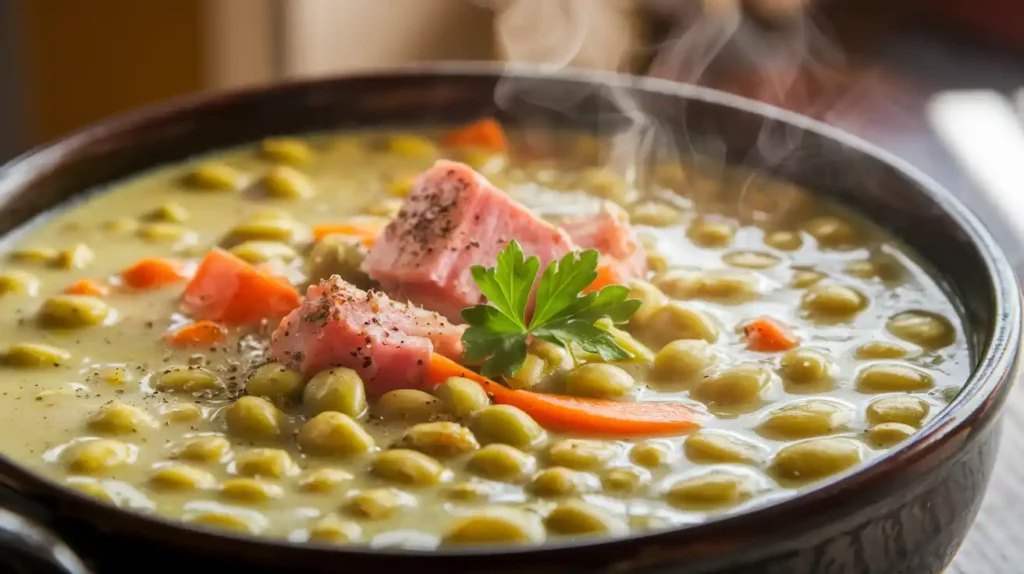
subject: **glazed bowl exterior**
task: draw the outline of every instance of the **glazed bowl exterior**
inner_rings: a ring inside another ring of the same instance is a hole
[[[499,572],[656,572],[746,574],[939,573],[954,555],[976,515],[994,464],[999,438],[998,416],[1017,373],[1021,320],[1020,296],[1013,270],[982,224],[951,194],[903,162],[848,135],[798,115],[719,92],[671,82],[583,72],[544,73],[534,69],[503,69],[457,64],[315,80],[179,100],[100,123],[16,159],[0,170],[0,233],[9,235],[32,217],[102,185],[164,163],[274,135],[363,127],[457,124],[491,114],[507,125],[537,125],[611,134],[629,124],[623,97],[670,133],[678,149],[788,179],[847,204],[900,237],[921,254],[961,304],[976,362],[972,378],[952,404],[905,444],[877,461],[778,503],[716,518],[706,523],[612,539],[580,540],[527,548],[443,548],[434,552],[300,544],[213,531],[100,503],[0,456],[0,481],[9,495],[0,499],[0,547],[55,571],[126,571],[148,566],[245,568],[245,572],[462,571]],[[565,106],[552,106],[550,98],[532,95],[564,94]],[[67,547],[46,538],[41,526],[67,541]],[[74,560],[73,552],[89,557],[84,566]]]

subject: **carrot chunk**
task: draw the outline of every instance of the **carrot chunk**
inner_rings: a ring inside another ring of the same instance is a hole
[[[443,145],[450,148],[469,147],[483,148],[499,152],[506,152],[508,148],[507,138],[500,124],[494,118],[485,118],[449,132],[443,138]]]
[[[623,284],[624,282],[621,273],[616,265],[609,263],[601,263],[597,269],[598,276],[590,285],[583,290],[583,294],[593,291],[598,291],[604,287],[611,285]]]
[[[183,272],[184,265],[177,260],[155,257],[142,259],[121,272],[121,278],[125,285],[137,289],[158,289],[186,278]]]
[[[315,239],[319,241],[330,235],[338,234],[352,236],[358,238],[366,247],[371,247],[381,233],[383,228],[378,222],[349,222],[348,223],[326,224],[318,225],[313,227],[313,234]]]
[[[209,346],[222,341],[226,338],[226,330],[212,321],[202,320],[182,327],[176,331],[169,333],[166,337],[168,341],[176,346],[184,347],[195,346]]]
[[[259,270],[241,259],[219,248],[215,248],[207,254],[185,289],[183,300],[186,312],[195,318],[214,321],[228,325],[241,325],[258,323],[264,319],[281,317],[300,305],[301,297],[294,287],[267,273]]]
[[[622,402],[609,400],[581,398],[511,389],[478,374],[439,354],[433,354],[429,362],[427,376],[430,385],[440,384],[449,377],[458,376],[470,379],[481,385],[495,403],[515,406],[528,414],[539,424],[550,430],[594,434],[631,435],[646,435],[675,434],[699,428],[699,413],[687,405],[667,402]]]
[[[743,327],[748,349],[760,352],[774,352],[785,351],[796,347],[799,343],[799,339],[788,326],[770,317],[761,316],[748,323]]]
[[[101,297],[109,295],[110,291],[110,287],[98,281],[90,279],[81,279],[68,286],[64,291],[65,294],[82,295]]]

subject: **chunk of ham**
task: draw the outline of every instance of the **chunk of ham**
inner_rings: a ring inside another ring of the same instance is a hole
[[[332,367],[346,367],[354,369],[361,375],[368,393],[376,395],[398,388],[416,388],[422,385],[431,353],[438,353],[458,361],[463,351],[461,338],[464,327],[455,325],[436,313],[395,301],[380,292],[361,290],[333,275],[328,279],[309,287],[301,305],[282,320],[272,336],[269,356],[309,376]]]
[[[472,277],[470,269],[473,265],[494,266],[498,254],[510,239],[516,239],[527,256],[538,256],[542,267],[574,249],[573,242],[564,230],[539,218],[491,184],[488,180],[464,164],[442,160],[420,175],[396,219],[385,228],[362,264],[362,269],[395,299],[405,300],[440,313],[453,321],[461,322],[461,309],[484,302],[483,298]]]
[[[628,214],[616,204],[607,201],[602,203],[602,207],[598,214],[582,216],[564,221],[560,224],[580,249],[595,249],[600,252],[604,263],[614,265],[621,280],[645,278],[647,272],[646,253],[629,222]]]

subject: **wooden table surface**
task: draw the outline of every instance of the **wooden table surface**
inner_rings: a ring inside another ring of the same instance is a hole
[[[908,160],[944,185],[968,204],[985,222],[1009,255],[1020,277],[1024,277],[1024,240],[1014,236],[996,209],[983,198],[975,183],[970,180],[936,138],[923,116],[924,101],[918,98],[946,90],[965,89],[993,89],[1005,94],[1012,94],[1024,87],[1024,62],[936,37],[918,34],[910,34],[887,46],[878,56],[884,69],[912,82],[916,89],[916,102],[903,101],[902,121],[897,125],[878,117],[871,121],[873,115],[894,113],[891,107],[875,114],[869,104],[859,107],[851,130]],[[1018,384],[1011,394],[1003,419],[1003,438],[995,472],[979,515],[967,539],[946,574],[1024,574],[1024,458],[1018,456],[1024,446],[1024,385]],[[1024,214],[1010,214],[1011,217],[1024,217]]]

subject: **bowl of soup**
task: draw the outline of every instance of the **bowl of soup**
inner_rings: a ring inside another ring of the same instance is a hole
[[[457,66],[309,81],[175,102],[102,123],[17,159],[0,171],[4,264],[0,269],[5,435],[0,441],[0,477],[26,508],[17,524],[49,528],[101,568],[216,565],[262,571],[330,572],[342,567],[479,571],[937,572],[950,560],[978,509],[998,446],[997,416],[1016,371],[1021,309],[1013,270],[982,225],[950,194],[897,160],[853,138],[802,117],[721,93],[657,80]],[[495,99],[495,88],[510,78],[556,93],[581,94],[564,110],[523,97]]]

